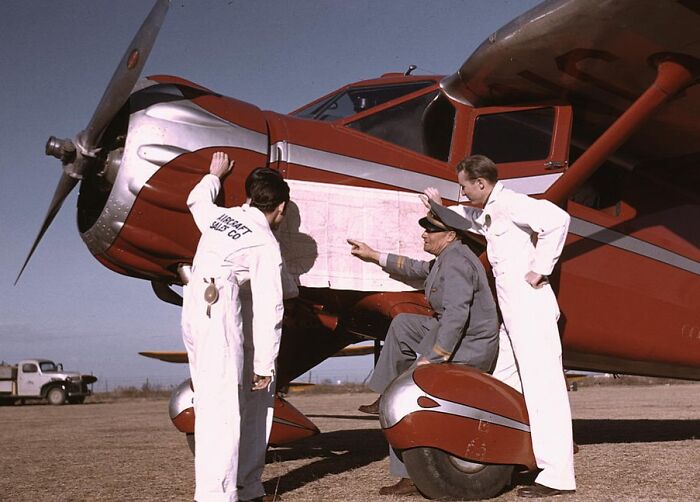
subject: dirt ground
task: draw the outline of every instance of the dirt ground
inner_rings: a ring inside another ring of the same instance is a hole
[[[45,405],[0,407],[0,499],[19,501],[142,501],[191,500],[193,491],[193,462],[183,436],[172,427],[167,412],[167,399],[145,400],[128,399],[57,407]],[[574,417],[574,435],[582,450],[575,456],[578,488],[576,495],[556,498],[568,501],[700,501],[700,383],[691,385],[588,387],[569,393]],[[286,448],[271,448],[264,476],[267,493],[278,491],[285,501],[398,501],[402,498],[377,496],[378,487],[394,482],[387,474],[388,463],[386,445],[376,419],[356,411],[358,405],[374,400],[372,394],[323,394],[315,395],[290,395],[289,400],[317,424],[324,433]],[[493,501],[520,501],[512,489]]]

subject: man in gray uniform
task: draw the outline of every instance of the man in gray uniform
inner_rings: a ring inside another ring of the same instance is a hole
[[[381,394],[392,381],[413,365],[448,362],[465,364],[484,371],[492,370],[498,351],[498,320],[496,307],[483,265],[467,245],[461,242],[460,235],[430,213],[418,222],[423,228],[424,250],[437,257],[429,262],[398,255],[380,253],[362,242],[347,239],[352,246],[351,253],[361,259],[379,264],[389,273],[409,279],[425,279],[425,296],[435,314],[431,316],[404,313],[396,316],[391,323],[379,358],[369,383],[371,389]],[[397,484],[379,489],[382,495],[410,494],[417,491],[404,466],[390,448],[390,473],[401,478]],[[378,413],[378,401],[359,409],[365,413]]]

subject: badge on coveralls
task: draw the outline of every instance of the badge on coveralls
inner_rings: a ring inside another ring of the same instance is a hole
[[[207,304],[206,314],[210,318],[211,306],[217,302],[219,298],[219,292],[217,287],[216,287],[214,278],[211,278],[211,282],[209,282],[204,292],[204,299]],[[203,280],[207,283],[206,279]]]

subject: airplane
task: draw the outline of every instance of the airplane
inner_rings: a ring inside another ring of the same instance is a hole
[[[696,0],[547,0],[493,33],[452,76],[413,75],[413,69],[349,84],[287,114],[264,111],[251,104],[219,94],[180,77],[158,75],[138,80],[168,7],[168,0],[158,0],[125,54],[85,130],[72,139],[49,138],[45,151],[63,163],[63,172],[47,214],[22,270],[70,191],[79,183],[78,224],[82,239],[98,261],[114,272],[149,281],[160,300],[177,304],[180,297],[172,288],[183,283],[180,271],[191,261],[199,235],[184,202],[188,193],[206,171],[212,153],[220,149],[236,160],[236,168],[224,183],[220,204],[233,205],[243,203],[242,181],[253,168],[264,164],[279,170],[291,185],[293,205],[278,235],[286,262],[300,284],[300,296],[287,311],[278,365],[282,385],[348,345],[363,339],[382,339],[392,318],[400,312],[431,313],[416,284],[404,284],[349,256],[345,237],[361,238],[371,245],[391,243],[403,254],[419,257],[413,224],[425,212],[416,194],[428,186],[438,186],[446,204],[460,203],[453,166],[467,155],[481,153],[494,159],[505,186],[560,204],[573,218],[560,265],[552,279],[562,312],[563,361],[566,369],[700,380],[700,222],[699,129],[700,3]],[[383,397],[381,423],[389,443],[402,454],[410,474],[423,494],[433,498],[485,498],[505,490],[513,471],[535,469],[523,396],[489,376],[456,364],[423,366],[398,378]],[[483,255],[485,242],[475,239],[472,248]]]

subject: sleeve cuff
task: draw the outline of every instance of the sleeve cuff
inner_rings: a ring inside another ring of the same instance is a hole
[[[381,267],[386,267],[388,259],[388,253],[380,253],[378,262]]]

